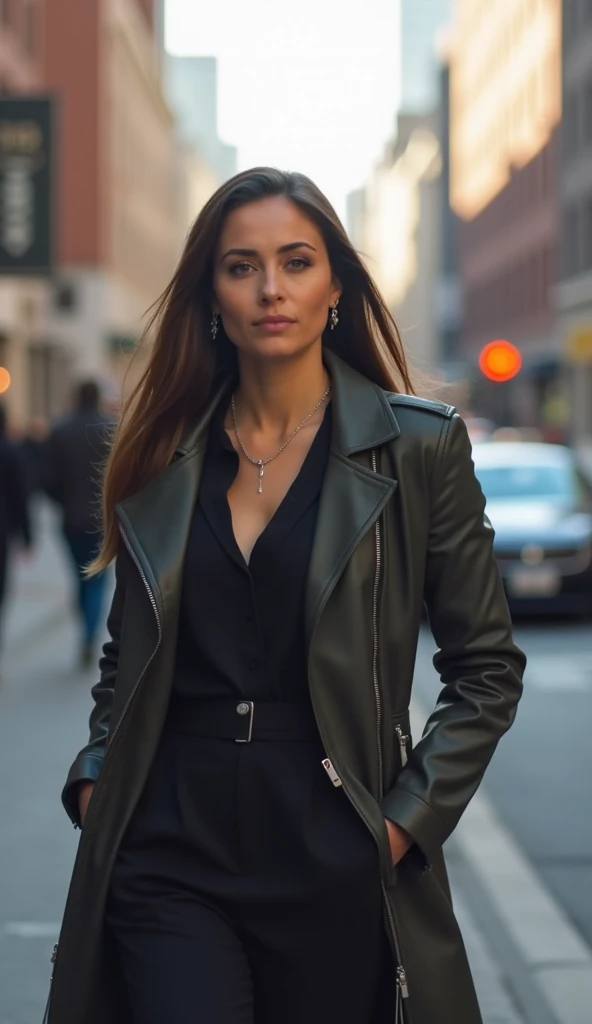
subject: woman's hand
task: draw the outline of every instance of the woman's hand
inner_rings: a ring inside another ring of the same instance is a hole
[[[78,790],[78,799],[81,823],[84,825],[84,821],[86,816],[88,805],[94,789],[95,783],[90,781],[80,783]]]
[[[389,819],[385,818],[385,822],[387,829],[393,863],[395,865],[399,862],[408,851],[413,844],[413,840],[408,833]]]

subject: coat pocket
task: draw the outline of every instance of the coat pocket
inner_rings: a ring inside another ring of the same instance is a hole
[[[392,716],[392,729],[395,746],[398,770],[406,766],[412,746],[412,739],[411,735],[409,711],[407,710]]]

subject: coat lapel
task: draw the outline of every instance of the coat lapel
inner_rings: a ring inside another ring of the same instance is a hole
[[[353,460],[351,456],[363,451],[369,451],[399,436],[399,427],[384,391],[328,351],[326,357],[332,379],[333,425],[332,447],[322,488],[317,525],[307,580],[305,607],[306,638],[309,645],[322,611],[354,550],[379,516],[397,486],[396,482]]]
[[[177,451],[177,458],[161,473],[138,492],[119,504],[116,510],[122,529],[144,575],[155,600],[163,632],[176,620],[181,593],[184,561],[203,464],[210,421],[228,389],[225,385],[216,394],[200,419]]]

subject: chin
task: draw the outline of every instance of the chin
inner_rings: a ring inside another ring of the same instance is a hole
[[[240,350],[245,357],[263,361],[264,360],[286,359],[297,358],[309,350],[311,346],[307,344],[297,344],[291,339],[279,337],[270,337],[257,342],[256,344],[245,347]]]

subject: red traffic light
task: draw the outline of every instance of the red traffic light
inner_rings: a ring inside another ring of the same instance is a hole
[[[498,339],[487,344],[482,350],[479,357],[479,367],[484,376],[493,381],[500,382],[509,380],[516,376],[522,367],[522,359],[518,348],[506,340]]]

